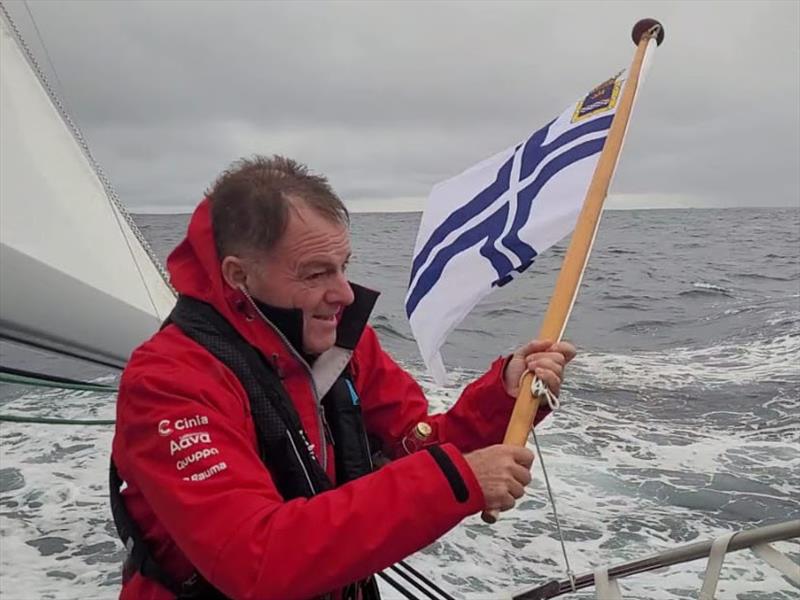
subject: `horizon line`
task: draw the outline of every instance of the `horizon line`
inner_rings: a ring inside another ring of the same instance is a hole
[[[721,206],[684,206],[624,207],[606,207],[603,211],[624,212],[646,211],[693,210],[750,210],[754,209],[767,210],[796,209],[800,210],[800,205],[767,205],[763,206],[753,205]],[[149,206],[139,209],[129,208],[128,212],[134,215],[191,215],[197,207],[171,207],[167,210],[160,210],[156,207]],[[424,209],[415,208],[411,209],[394,208],[390,209],[368,209],[360,207],[348,207],[348,213],[353,214],[408,214],[423,213]]]

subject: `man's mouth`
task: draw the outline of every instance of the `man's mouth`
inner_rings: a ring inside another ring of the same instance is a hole
[[[333,315],[314,315],[313,319],[316,319],[327,322],[335,322],[336,320],[336,314],[331,314]]]
[[[339,307],[336,311],[330,314],[316,314],[312,318],[331,323],[332,322],[338,322],[339,317],[340,317],[344,307]]]

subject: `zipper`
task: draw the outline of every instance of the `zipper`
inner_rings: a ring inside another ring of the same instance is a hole
[[[310,380],[310,384],[316,407],[317,425],[320,433],[321,465],[323,469],[327,472],[328,453],[327,450],[324,411],[314,383],[312,370],[306,361],[291,344],[282,332],[268,320],[255,303],[248,293],[242,290],[252,307],[260,317],[279,337],[290,352],[300,363],[305,368]]]
[[[366,432],[366,430],[362,429],[362,434],[365,446],[365,450],[368,458],[371,471],[374,471],[374,466],[372,458],[372,454],[370,451],[369,441]]]
[[[330,426],[326,417],[325,407],[321,405],[321,415],[324,428],[325,437],[331,446],[335,447],[334,438]]]
[[[304,462],[301,457],[297,447],[293,438],[289,430],[287,428],[286,433],[289,439],[295,454],[302,468],[308,484],[312,494],[316,494],[317,492],[312,482]]]

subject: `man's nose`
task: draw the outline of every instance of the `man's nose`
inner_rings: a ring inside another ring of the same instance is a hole
[[[337,274],[334,286],[329,291],[327,295],[327,301],[332,304],[340,304],[346,307],[354,302],[354,294],[351,286],[344,272],[341,272]]]

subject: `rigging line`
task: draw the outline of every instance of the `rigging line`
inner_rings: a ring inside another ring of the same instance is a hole
[[[378,572],[377,575],[392,586],[406,598],[410,600],[422,600],[416,596],[411,592],[404,587],[397,581],[388,575],[384,572]]]
[[[57,84],[61,93],[60,94],[66,109],[71,113],[67,99],[65,88],[59,76],[38,25],[29,5],[28,0],[23,0],[23,3],[36,33],[39,43],[43,50],[48,63],[55,78]]]
[[[394,567],[401,566],[419,579],[432,589],[439,593],[445,600],[455,600],[455,598],[446,592],[425,576],[406,562],[401,560]]]
[[[439,600],[439,598],[431,591],[425,588],[421,583],[417,581],[409,574],[399,569],[396,565],[388,567],[393,571],[399,575],[409,583],[423,593],[424,597],[430,600]]]
[[[555,499],[544,462],[544,458],[541,452],[536,432],[532,426],[531,431],[544,478],[550,502],[552,508],[560,544],[564,559],[567,576],[573,592],[576,591],[575,580],[575,575],[571,569],[557,511]]]
[[[28,417],[5,414],[0,414],[0,422],[11,422],[29,424],[67,425],[84,426],[109,426],[115,424],[115,420],[100,420],[78,419],[70,419],[39,417]]]
[[[158,308],[152,294],[143,271],[138,261],[131,243],[125,230],[125,225],[120,219],[119,211],[115,209],[118,207],[108,199],[111,209],[130,254],[132,260],[135,266],[154,312],[154,314],[159,318],[163,318],[159,313]]]

